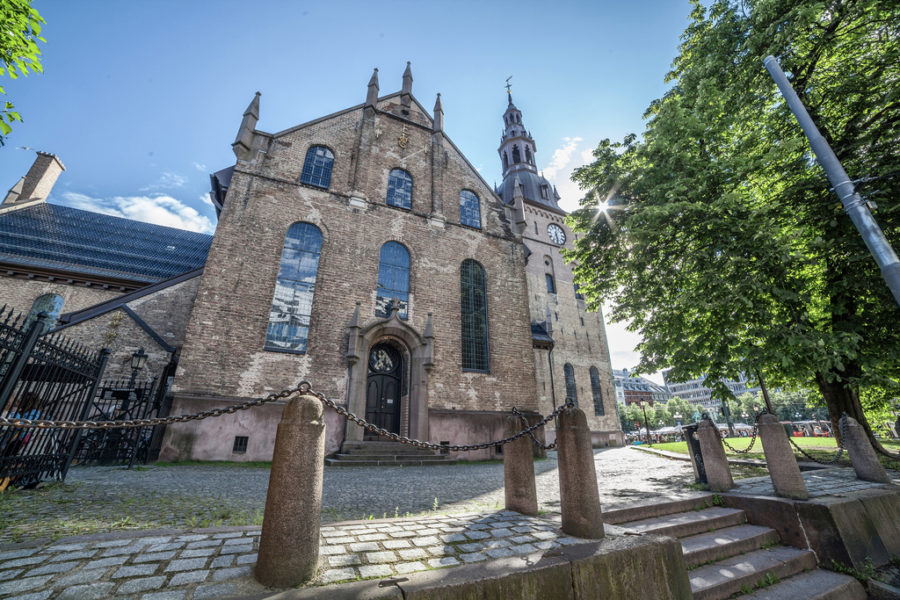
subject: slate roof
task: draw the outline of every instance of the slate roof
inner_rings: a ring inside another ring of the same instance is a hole
[[[136,221],[53,204],[41,203],[36,205],[0,214],[0,261],[17,265],[151,283],[172,277],[204,266],[212,239],[209,235]]]

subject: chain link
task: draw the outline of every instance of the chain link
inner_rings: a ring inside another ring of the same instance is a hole
[[[535,445],[544,450],[554,450],[557,446],[557,442],[555,441],[550,444],[544,444],[535,436],[533,432],[529,432],[530,437]],[[523,413],[521,413],[517,407],[512,407],[512,413],[520,418],[523,424],[528,428],[528,423],[527,419]]]
[[[144,419],[93,421],[58,421],[0,417],[0,425],[21,428],[73,430],[77,429],[94,430],[108,430],[121,428],[148,427],[194,421],[233,413],[269,403],[286,399],[295,394],[310,395],[315,397],[338,414],[369,431],[387,439],[425,449],[457,451],[469,451],[485,449],[510,443],[528,434],[536,444],[546,449],[553,449],[557,444],[542,445],[532,433],[555,418],[564,409],[574,407],[574,403],[570,401],[560,406],[540,421],[528,427],[524,415],[514,407],[513,414],[518,415],[527,427],[515,435],[501,439],[478,444],[458,445],[442,445],[401,436],[368,422],[312,389],[311,383],[302,380],[297,386],[267,396],[226,407],[207,410],[192,414]]]
[[[716,426],[716,431],[718,432],[723,444],[734,453],[739,454],[748,454],[753,448],[758,436],[759,419],[763,414],[767,414],[768,411],[764,409],[757,414],[754,421],[754,425],[752,433],[751,441],[747,448],[743,450],[737,449],[730,445],[726,439]]]
[[[817,463],[827,465],[835,464],[841,457],[845,449],[846,431],[847,415],[845,411],[839,421],[839,424],[841,432],[841,437],[837,452],[833,458],[827,461],[824,461],[816,458],[808,453],[802,448],[790,437],[787,438],[795,448],[805,457]]]

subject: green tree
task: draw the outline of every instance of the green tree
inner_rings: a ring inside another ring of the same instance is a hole
[[[13,80],[30,72],[41,73],[40,52],[36,41],[45,41],[40,35],[42,25],[44,21],[36,9],[32,8],[29,0],[0,0],[0,72],[0,76],[7,73]],[[14,110],[13,102],[0,99],[0,146],[5,145],[5,138],[12,130],[11,124],[16,121],[22,121],[20,114]],[[0,95],[6,95],[4,88],[0,85]]]
[[[860,192],[881,206],[876,216],[894,248],[900,240],[900,73],[900,8],[894,0],[712,0],[707,10],[695,0],[691,20],[668,78],[673,87],[647,109],[644,137],[628,136],[620,144],[604,140],[594,152],[594,162],[576,171],[574,178],[588,194],[568,222],[581,234],[568,258],[577,260],[576,279],[592,308],[607,298],[613,321],[627,320],[642,335],[640,372],[651,372],[671,365],[675,381],[705,374],[717,397],[732,396],[721,381],[759,371],[771,387],[811,387],[820,391],[834,424],[845,411],[864,425],[876,447],[860,403],[859,390],[881,385],[897,397],[900,377],[900,313],[863,242],[812,156],[806,139],[761,63],[769,53],[777,57],[820,129],[852,177],[864,178]]]
[[[643,413],[638,405],[633,404],[626,406],[624,413],[631,426],[633,431],[638,429],[638,423],[640,423],[640,427],[645,427]]]

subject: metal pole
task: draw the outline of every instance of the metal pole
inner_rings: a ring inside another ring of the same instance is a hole
[[[845,170],[809,115],[801,101],[791,86],[776,59],[770,55],[763,60],[765,66],[772,78],[778,86],[788,105],[804,132],[818,160],[852,221],[861,234],[865,243],[878,264],[896,302],[900,307],[900,261],[872,215],[867,204],[856,191]]]
[[[0,381],[0,410],[4,409],[8,404],[17,383],[30,357],[33,349],[39,336],[43,334],[49,315],[45,312],[40,312],[30,326],[24,333],[20,347],[14,350],[16,354],[15,358],[4,379]]]

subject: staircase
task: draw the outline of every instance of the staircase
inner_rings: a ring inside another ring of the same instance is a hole
[[[643,505],[604,512],[604,521],[634,533],[658,534],[678,538],[682,544],[683,554],[695,600],[722,600],[737,594],[743,599],[840,600],[864,600],[868,597],[859,582],[852,577],[817,568],[814,552],[780,545],[779,534],[773,529],[747,524],[745,511],[714,505],[712,494],[663,504]]]
[[[363,441],[359,442],[344,442],[341,447],[340,452],[325,460],[326,465],[343,467],[352,466],[422,466],[455,464],[456,460],[449,460],[447,455],[436,454],[432,451],[418,448],[398,442],[382,441]]]

